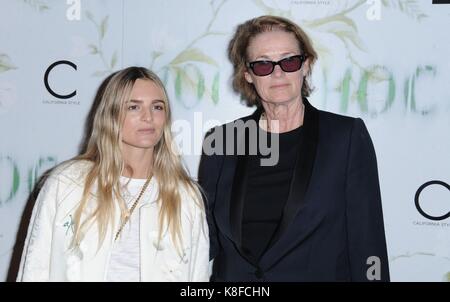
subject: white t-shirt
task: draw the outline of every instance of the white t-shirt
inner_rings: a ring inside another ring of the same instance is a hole
[[[137,282],[141,281],[140,274],[140,242],[139,238],[140,230],[140,207],[146,198],[149,198],[149,185],[141,198],[138,204],[134,210],[129,220],[123,228],[119,237],[113,244],[112,252],[110,258],[106,280],[110,282]],[[122,195],[129,209],[136,200],[146,181],[146,179],[132,179],[121,176],[120,181],[123,186]]]

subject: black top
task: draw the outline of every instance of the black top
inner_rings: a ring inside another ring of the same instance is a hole
[[[300,136],[302,135],[302,126],[288,132],[277,134],[271,134],[261,129],[259,135],[267,135],[267,146],[271,147],[271,136],[277,135],[279,142],[279,154],[278,163],[272,166],[265,166],[261,165],[261,158],[267,158],[271,156],[262,150],[255,155],[249,155],[247,160],[248,178],[243,214],[242,229],[242,248],[249,258],[257,262],[269,245],[282,217],[284,207],[288,197],[290,185],[297,155],[299,151]]]

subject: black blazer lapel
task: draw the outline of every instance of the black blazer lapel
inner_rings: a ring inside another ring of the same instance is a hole
[[[237,156],[236,166],[230,200],[230,227],[232,236],[235,243],[239,250],[241,250],[242,242],[242,218],[243,213],[244,201],[246,194],[247,183],[248,175],[246,167],[247,160],[247,156]]]
[[[305,109],[303,128],[304,133],[303,134],[299,152],[295,165],[291,182],[289,195],[284,208],[282,218],[278,227],[270,243],[269,248],[275,245],[276,243],[285,232],[296,216],[299,211],[304,205],[306,201],[305,196],[312,173],[316,152],[318,141],[318,110],[313,107],[308,101],[307,99],[304,99]]]
[[[236,167],[235,169],[233,185],[231,189],[230,201],[230,228],[232,237],[235,244],[241,255],[246,258],[245,254],[242,250],[242,222],[244,205],[246,193],[248,176],[247,161],[248,158],[245,154],[248,154],[249,150],[248,141],[246,138],[249,134],[242,131],[242,129],[237,128],[236,145],[238,150],[240,145],[244,147],[245,155],[234,155]],[[259,107],[248,119],[244,119],[245,122],[251,120],[257,122],[262,111]]]
[[[224,156],[224,161],[221,169],[220,176],[218,180],[217,191],[215,205],[213,211],[213,215],[216,221],[218,228],[231,240],[235,240],[231,232],[230,217],[230,210],[231,194],[230,187],[232,187],[235,173],[235,169],[237,165],[237,156]]]

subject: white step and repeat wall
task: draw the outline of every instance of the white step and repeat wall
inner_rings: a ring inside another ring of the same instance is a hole
[[[77,154],[83,137],[86,118],[99,83],[111,72],[130,65],[146,66],[157,72],[167,85],[176,122],[173,129],[186,163],[192,174],[196,175],[203,134],[210,127],[250,113],[252,109],[243,106],[230,87],[231,66],[226,57],[227,44],[236,25],[250,18],[265,14],[284,16],[296,21],[310,35],[319,54],[319,60],[314,70],[313,81],[316,89],[309,101],[319,108],[364,119],[372,136],[377,152],[391,274],[393,281],[450,281],[450,107],[450,4],[433,4],[429,1],[383,0],[340,1],[314,0],[141,0],[137,1],[111,0],[0,0],[0,280],[6,280],[23,211],[36,182],[43,172],[56,164]]]

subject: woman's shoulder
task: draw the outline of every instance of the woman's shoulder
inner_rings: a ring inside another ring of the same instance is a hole
[[[234,128],[242,124],[248,123],[250,121],[256,121],[259,116],[260,112],[261,114],[261,109],[256,109],[254,112],[248,115],[240,117],[225,123],[215,126],[207,131],[205,136],[208,136],[216,132],[221,131],[226,131],[226,129],[231,127]]]
[[[84,181],[85,176],[86,176],[92,167],[93,163],[91,161],[78,159],[74,159],[66,161],[61,163],[54,167],[50,173],[49,177],[63,181],[71,181],[75,183],[80,183],[81,185]]]
[[[330,131],[334,133],[351,133],[356,124],[364,122],[359,118],[352,117],[339,114],[327,111],[318,110],[319,114],[319,128],[322,130],[326,130]]]
[[[320,122],[324,122],[329,123],[336,125],[343,125],[345,126],[352,125],[356,119],[356,118],[350,116],[346,116],[344,115],[331,112],[322,110],[318,110]]]

